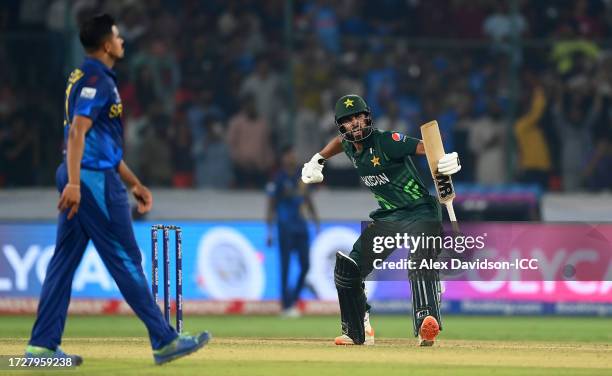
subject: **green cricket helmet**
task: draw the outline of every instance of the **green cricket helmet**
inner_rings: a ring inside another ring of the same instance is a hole
[[[362,97],[354,94],[350,94],[341,97],[336,103],[335,108],[335,122],[342,137],[346,140],[352,142],[358,142],[362,141],[371,135],[373,131],[373,123],[370,109]],[[345,121],[349,120],[352,116],[364,113],[366,117],[366,125],[357,130],[349,131],[342,125]],[[361,130],[361,135],[357,137],[354,133]]]

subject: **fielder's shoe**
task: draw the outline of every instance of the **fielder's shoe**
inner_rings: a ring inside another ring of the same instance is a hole
[[[206,331],[196,336],[192,336],[187,334],[181,334],[169,344],[158,350],[154,350],[154,359],[156,364],[160,365],[171,361],[190,354],[198,350],[206,345],[213,336]]]
[[[366,313],[364,318],[365,340],[364,345],[374,345],[375,341],[374,330],[371,326],[369,318],[369,313]],[[354,341],[344,332],[342,335],[335,338],[334,343],[337,345],[355,345]]]
[[[419,346],[433,346],[436,336],[440,333],[440,328],[438,323],[435,317],[431,316],[427,316],[423,321],[420,328],[419,333]]]
[[[297,318],[301,317],[301,313],[297,307],[293,306],[293,307],[283,310],[280,315],[282,319],[283,318]]]
[[[82,356],[74,355],[70,355],[63,352],[59,346],[55,351],[47,348],[37,346],[27,345],[25,352],[25,358],[52,358],[67,359],[71,359],[72,365],[78,366],[82,364],[83,360]]]

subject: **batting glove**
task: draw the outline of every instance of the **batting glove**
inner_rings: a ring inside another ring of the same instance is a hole
[[[446,154],[439,160],[437,168],[438,168],[438,173],[445,175],[452,175],[460,171],[461,167],[459,159],[457,152],[456,152]]]
[[[311,160],[304,164],[301,174],[302,181],[307,184],[315,183],[319,183],[323,181],[323,176],[322,171],[324,166],[325,160],[318,152],[311,159]]]

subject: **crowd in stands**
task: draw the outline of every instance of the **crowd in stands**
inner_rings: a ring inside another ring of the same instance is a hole
[[[0,187],[52,185],[55,166],[61,160],[64,93],[66,77],[82,58],[77,35],[79,17],[102,11],[114,14],[125,42],[126,58],[116,65],[124,111],[125,159],[146,184],[154,186],[210,188],[261,188],[277,167],[279,151],[292,144],[301,160],[306,161],[334,135],[333,102],[347,92],[362,95],[371,106],[376,127],[419,137],[419,125],[435,118],[441,126],[446,149],[459,151],[464,167],[456,179],[486,185],[520,182],[536,184],[546,191],[604,190],[612,188],[612,175],[607,171],[612,164],[612,59],[611,50],[612,2],[600,0],[557,1],[425,0],[295,0],[289,10],[284,0],[221,0],[137,0],[115,1],[85,0],[24,0],[0,2]],[[347,157],[329,161],[326,185],[358,186],[358,179]]]

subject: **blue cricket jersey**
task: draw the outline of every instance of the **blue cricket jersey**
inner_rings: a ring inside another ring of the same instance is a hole
[[[296,170],[295,174],[289,174],[283,171],[277,173],[273,181],[267,185],[266,190],[268,195],[276,199],[276,219],[281,229],[288,230],[292,232],[307,232],[306,221],[303,216],[301,211],[301,207],[304,201],[304,195],[300,190],[299,184],[300,176],[300,171]]]
[[[75,69],[69,77],[65,94],[64,133],[64,157],[66,153],[66,149],[69,127],[75,115],[79,115],[90,118],[93,122],[92,126],[86,135],[84,152],[81,167],[86,169],[99,170],[116,168],[123,157],[123,128],[121,117],[123,108],[116,83],[116,76],[114,72],[100,61],[94,58],[87,57],[80,68]]]

